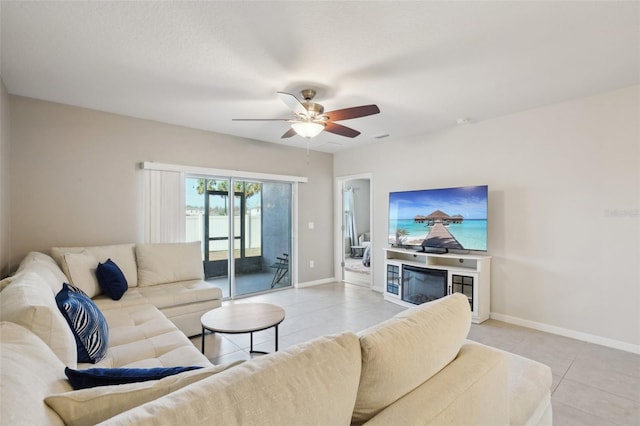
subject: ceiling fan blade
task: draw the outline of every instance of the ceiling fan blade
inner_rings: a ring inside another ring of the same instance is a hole
[[[292,119],[288,118],[281,118],[283,119],[277,118],[279,119],[232,119],[232,121],[289,121]]]
[[[351,128],[332,122],[328,122],[325,126],[324,130],[328,132],[347,137],[353,138],[359,135],[360,132]]]
[[[373,105],[367,105],[336,110],[325,113],[324,115],[328,116],[330,120],[335,121],[345,120],[367,116],[379,113],[380,111],[377,105],[371,104]]]
[[[297,114],[301,114],[308,117],[308,112],[302,103],[293,95],[283,92],[277,92],[280,98],[293,112]]]
[[[291,128],[280,137],[282,138],[289,138],[297,134],[293,128]]]

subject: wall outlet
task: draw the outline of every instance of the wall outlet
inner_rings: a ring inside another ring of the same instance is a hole
[[[314,268],[315,264],[313,260],[310,260],[309,262],[309,266],[310,268]]]
[[[315,222],[308,222],[308,228],[309,230],[313,230],[315,226],[314,223]]]

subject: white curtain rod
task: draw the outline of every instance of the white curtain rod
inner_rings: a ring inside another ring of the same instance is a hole
[[[218,169],[202,167],[178,165],[150,162],[145,161],[140,164],[141,169],[146,170],[172,171],[177,172],[182,172],[189,175],[210,176],[231,177],[236,178],[275,181],[279,181],[307,183],[309,178],[299,176],[281,175],[233,170]]]

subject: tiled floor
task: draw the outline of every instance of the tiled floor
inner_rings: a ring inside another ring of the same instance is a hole
[[[633,354],[492,320],[472,326],[469,339],[522,355],[549,365],[553,372],[552,398],[554,426],[571,425],[640,425],[640,355]],[[358,331],[389,318],[405,308],[385,301],[380,294],[358,286],[336,283],[300,289],[291,289],[255,296],[226,303],[261,302],[277,304],[285,309],[286,317],[279,327],[279,344],[281,349],[322,335],[336,333],[347,330]],[[238,359],[248,359],[249,335],[206,335],[206,354],[215,364],[228,362]],[[255,350],[274,351],[274,329],[254,333]],[[201,341],[198,336],[191,339],[198,348]]]

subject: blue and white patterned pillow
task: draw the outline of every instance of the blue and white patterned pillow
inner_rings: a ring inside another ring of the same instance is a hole
[[[78,358],[78,362],[96,363],[105,357],[108,346],[108,338],[109,332],[107,323],[102,313],[92,300],[80,289],[72,285],[64,283],[63,288],[56,296],[56,302],[60,310],[70,326],[76,341]]]

